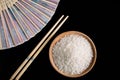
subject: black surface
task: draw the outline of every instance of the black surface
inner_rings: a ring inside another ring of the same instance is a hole
[[[105,78],[111,77],[113,77],[107,74],[110,72],[112,73],[109,74],[115,74],[110,71],[114,70],[113,69],[111,66],[112,60],[114,56],[111,57],[112,49],[114,49],[110,46],[115,43],[111,37],[113,34],[113,27],[109,27],[108,24],[112,24],[110,23],[106,24],[108,19],[108,13],[105,12],[108,10],[108,7],[104,7],[103,5],[98,5],[92,4],[89,2],[88,1],[86,5],[86,1],[76,0],[61,0],[55,14],[51,20],[43,30],[33,38],[21,45],[14,48],[9,49],[0,51],[0,80],[9,80],[9,79],[14,72],[28,55],[35,47],[37,44],[43,37],[54,24],[57,20],[62,14],[67,15],[69,15],[69,18],[65,23],[60,29],[48,43],[39,55],[30,66],[21,78],[20,80],[38,80],[42,79],[53,80],[105,80]],[[84,33],[90,37],[94,42],[96,46],[97,50],[97,59],[96,63],[94,67],[89,73],[82,77],[78,78],[71,78],[65,77],[59,74],[54,70],[49,61],[49,57],[48,50],[49,52],[49,47],[53,39],[59,34],[65,31],[69,31],[71,30],[75,30],[80,31]],[[114,38],[116,38],[115,35]],[[109,68],[108,66],[109,64]]]

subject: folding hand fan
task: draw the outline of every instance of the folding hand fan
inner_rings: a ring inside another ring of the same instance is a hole
[[[13,47],[14,47],[23,43],[33,37],[39,32],[43,29],[50,20],[54,14],[58,5],[60,0],[0,0],[0,49],[7,49]]]

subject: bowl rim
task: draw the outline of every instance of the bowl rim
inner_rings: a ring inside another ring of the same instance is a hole
[[[57,37],[56,36],[50,45],[49,52],[49,59],[52,66],[58,73],[64,76],[68,77],[75,78],[83,76],[89,72],[91,71],[94,66],[96,62],[97,56],[97,52],[96,47],[94,43],[91,38],[82,32],[78,31],[68,31],[60,33]],[[92,48],[93,52],[93,57],[91,62],[87,69],[85,70],[80,74],[70,75],[72,74],[67,74],[59,70],[55,64],[52,56],[52,50],[53,46],[58,42],[56,41],[62,40],[60,39],[66,36],[64,35],[71,35],[72,34],[83,36],[87,41],[88,39],[88,41],[90,44]]]

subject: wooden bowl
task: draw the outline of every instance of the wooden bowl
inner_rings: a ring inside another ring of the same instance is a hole
[[[51,44],[49,50],[49,56],[50,62],[54,69],[59,73],[64,76],[74,78],[80,77],[86,74],[92,69],[95,64],[97,55],[96,48],[93,42],[88,36],[83,33],[76,31],[68,31],[63,33],[62,33],[55,38]],[[91,45],[93,51],[93,55],[91,63],[86,70],[85,70],[80,74],[70,75],[72,74],[67,74],[63,72],[60,71],[55,64],[53,58],[52,54],[52,50],[55,44],[62,38],[66,35],[71,35],[72,34],[78,35],[82,36],[88,40]]]

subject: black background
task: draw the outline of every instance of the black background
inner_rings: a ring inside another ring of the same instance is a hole
[[[118,32],[114,32],[114,28],[117,26],[112,26],[112,22],[109,22],[111,18],[111,14],[108,11],[110,7],[111,6],[109,6],[98,4],[100,2],[96,2],[77,0],[61,0],[56,11],[54,15],[50,21],[43,30],[39,33],[33,38],[23,44],[13,48],[5,50],[0,50],[0,80],[9,80],[9,79],[14,72],[28,55],[35,47],[37,44],[49,30],[51,28],[61,15],[69,15],[69,18],[54,36],[47,44],[40,54],[39,55],[30,66],[21,78],[21,80],[38,80],[42,79],[53,80],[103,80],[109,78],[111,78],[115,73],[112,71],[117,71],[113,67],[112,63],[114,63],[114,60],[117,61],[115,56],[111,56],[113,55],[110,53],[118,54],[114,51],[113,50],[113,46],[111,45],[114,45],[114,47],[118,45],[118,44],[113,40],[117,38],[116,35],[113,34]],[[95,65],[91,71],[87,74],[79,78],[71,78],[65,77],[59,74],[54,70],[49,61],[49,53],[48,53],[50,45],[53,39],[59,34],[66,31],[71,31],[69,30],[74,30],[82,32],[89,36],[92,39],[96,46],[97,50],[97,60]]]

